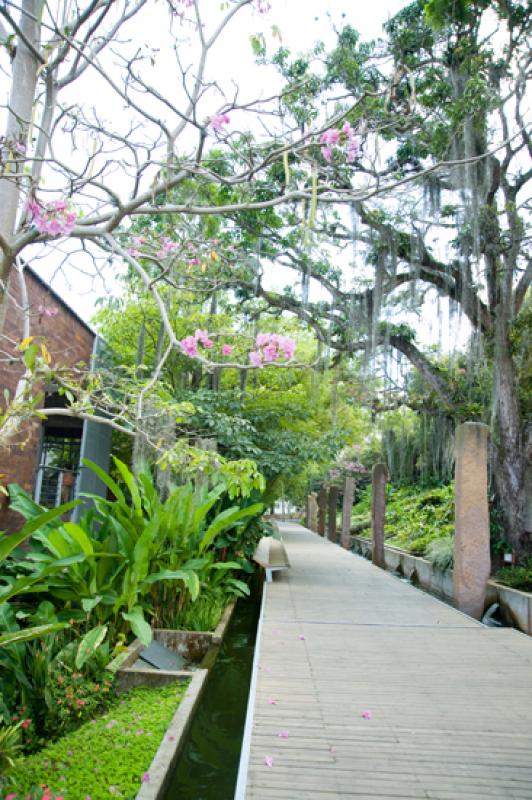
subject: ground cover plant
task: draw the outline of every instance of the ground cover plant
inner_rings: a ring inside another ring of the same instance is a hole
[[[497,572],[494,577],[496,581],[506,586],[525,592],[532,592],[532,558],[528,557],[519,564],[512,566],[504,567]]]
[[[417,555],[425,555],[430,544],[435,541],[450,537],[454,532],[454,490],[452,485],[421,490],[416,486],[407,486],[397,487],[387,486],[387,500],[385,530],[386,543]],[[353,506],[352,524],[356,525],[368,519],[371,513],[371,487],[369,486],[363,491],[359,502]],[[371,531],[368,527],[359,534],[371,538]]]
[[[33,787],[45,785],[68,800],[87,798],[91,800],[108,800],[112,796],[134,798],[142,783],[150,780],[149,767],[170,722],[188,686],[188,682],[178,682],[159,689],[137,688],[118,698],[104,715],[96,718],[35,754],[18,763],[8,771],[3,797],[22,800]]]

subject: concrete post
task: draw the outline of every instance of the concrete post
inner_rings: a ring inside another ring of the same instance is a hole
[[[475,618],[480,619],[484,611],[487,581],[490,574],[490,537],[487,486],[487,465],[488,427],[482,423],[466,422],[457,427],[455,441],[455,537],[454,548],[453,593],[455,607]]]
[[[351,519],[351,514],[354,497],[355,481],[353,477],[345,477],[344,487],[342,513],[341,546],[350,551],[351,541],[350,535]]]
[[[318,509],[317,498],[315,493],[309,493],[307,500],[307,508],[308,510],[307,525],[311,531],[318,532]]]
[[[333,486],[329,489],[328,506],[328,539],[336,544],[337,538],[337,524],[336,520],[338,496],[339,493],[338,488]]]
[[[373,466],[372,475],[372,537],[373,541],[372,558],[373,564],[385,569],[384,544],[384,530],[386,501],[385,494],[386,484],[389,478],[388,471],[386,465],[382,463],[378,463]]]
[[[326,514],[327,502],[327,492],[326,488],[322,486],[320,489],[318,496],[318,531],[319,535],[324,536],[325,534]]]

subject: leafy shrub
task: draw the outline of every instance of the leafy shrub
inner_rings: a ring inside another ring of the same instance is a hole
[[[390,484],[387,488],[387,498],[385,532],[387,543],[417,555],[425,555],[432,542],[454,534],[454,489],[452,485],[421,490],[419,486],[406,486],[396,487]],[[371,512],[371,485],[361,494],[360,501],[353,507],[352,524],[363,523]],[[361,531],[359,535],[371,537],[371,530]]]
[[[505,567],[498,571],[494,576],[496,581],[511,588],[526,592],[532,592],[532,556],[528,556],[520,565]]]
[[[115,701],[107,714],[91,721],[13,767],[7,772],[6,795],[13,791],[23,795],[42,782],[63,792],[66,798],[80,800],[88,795],[94,800],[109,800],[111,796],[135,797],[143,781],[149,781],[148,769],[171,719],[185,692],[187,683],[174,683],[166,687],[153,689],[137,688]]]
[[[4,773],[8,768],[13,766],[16,758],[19,754],[22,746],[21,741],[22,719],[15,724],[7,726],[0,726],[0,775]]]
[[[426,552],[426,557],[432,564],[435,569],[444,572],[452,569],[454,561],[454,538],[451,536],[445,536],[438,539],[434,539],[428,544]]]

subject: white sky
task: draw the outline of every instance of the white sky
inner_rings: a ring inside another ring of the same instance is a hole
[[[332,46],[335,38],[332,26],[338,29],[348,22],[359,31],[363,39],[375,38],[381,34],[382,24],[408,3],[403,0],[374,0],[371,4],[341,0],[272,0],[272,10],[266,15],[244,12],[236,16],[231,28],[225,31],[219,45],[212,54],[211,71],[228,86],[231,80],[241,87],[241,99],[269,95],[273,90],[268,81],[276,79],[273,73],[255,65],[248,37],[260,30],[264,32],[270,53],[279,47],[279,39],[272,37],[272,26],[278,26],[282,36],[282,44],[295,53],[307,50],[318,40],[324,40],[327,46]],[[112,277],[107,275],[107,280],[93,279],[89,259],[85,265],[79,260],[82,270],[56,270],[56,263],[47,258],[43,262],[33,261],[32,265],[72,307],[82,317],[89,322],[97,297],[116,291]],[[163,18],[153,15],[130,24],[128,32],[140,44],[162,45],[161,23],[168,25],[168,14]],[[94,91],[101,91],[93,77],[91,83],[86,83],[83,94],[90,98]],[[293,273],[287,271],[277,284],[276,289],[293,282]],[[117,114],[116,98],[109,99],[109,115]],[[216,111],[217,98],[212,97],[206,115]],[[158,56],[156,69],[164,69],[164,52]],[[162,11],[162,5],[149,4],[152,11]],[[215,2],[215,0],[203,0],[203,5]]]
[[[265,35],[269,54],[279,47],[279,40],[271,34],[274,27],[280,30],[283,44],[295,54],[306,51],[318,40],[323,40],[329,49],[335,42],[334,28],[339,29],[350,23],[365,40],[381,36],[383,23],[408,3],[403,0],[374,0],[370,4],[343,0],[271,0],[272,10],[264,16],[246,11],[238,14],[211,55],[209,77],[215,77],[225,88],[238,84],[240,102],[270,95],[276,91],[275,81],[279,79],[275,72],[255,65],[249,37],[261,30]],[[95,278],[91,260],[78,255],[68,260],[73,265],[61,270],[57,270],[57,258],[46,257],[42,260],[32,260],[32,265],[84,320],[90,321],[96,299],[119,291],[111,272],[104,275],[104,279]],[[173,61],[164,48],[172,43],[164,4],[149,3],[145,13],[129,23],[126,32],[135,46],[146,45],[159,49],[152,74],[170,78]],[[125,115],[114,95],[105,100],[106,84],[88,73],[82,84],[75,87],[75,101],[82,95],[90,104],[95,94],[98,98],[99,110],[115,121],[117,114]],[[428,322],[422,326],[422,338],[426,344],[431,342],[453,347],[457,338],[463,339],[462,332],[451,332],[446,322],[429,323],[437,317],[429,308]],[[294,283],[294,273],[277,265],[270,275],[266,272],[264,281],[268,288],[280,289]],[[215,92],[206,97],[199,112],[206,117],[216,112],[223,101]],[[329,299],[324,290],[316,285],[311,287],[311,299]],[[180,39],[186,36],[187,30],[175,22],[174,31]],[[56,257],[61,249],[69,253],[69,243],[63,240],[58,242]],[[219,13],[217,0],[202,0],[203,9],[211,2]],[[0,92],[4,95],[4,81],[0,75]],[[418,327],[419,321],[413,318],[406,320]],[[231,123],[240,122],[234,113]],[[120,185],[120,176],[116,176],[117,189]],[[208,23],[214,24],[214,18],[207,18]],[[250,127],[247,118],[242,126]]]

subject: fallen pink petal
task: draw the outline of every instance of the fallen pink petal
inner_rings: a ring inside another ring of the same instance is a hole
[[[289,731],[285,729],[281,729],[278,733],[278,737],[281,738],[288,738],[289,736]]]
[[[264,764],[269,767],[273,767],[273,765],[274,761],[272,756],[265,756],[264,760]]]
[[[303,634],[299,634],[299,637],[297,637],[301,640],[305,640],[305,636]]]
[[[279,702],[276,699],[272,698],[268,698],[268,700],[267,702],[271,705],[275,705]]]
[[[371,711],[367,710],[366,710],[362,712],[362,718],[367,719],[365,720],[370,720],[373,718],[373,714]]]

